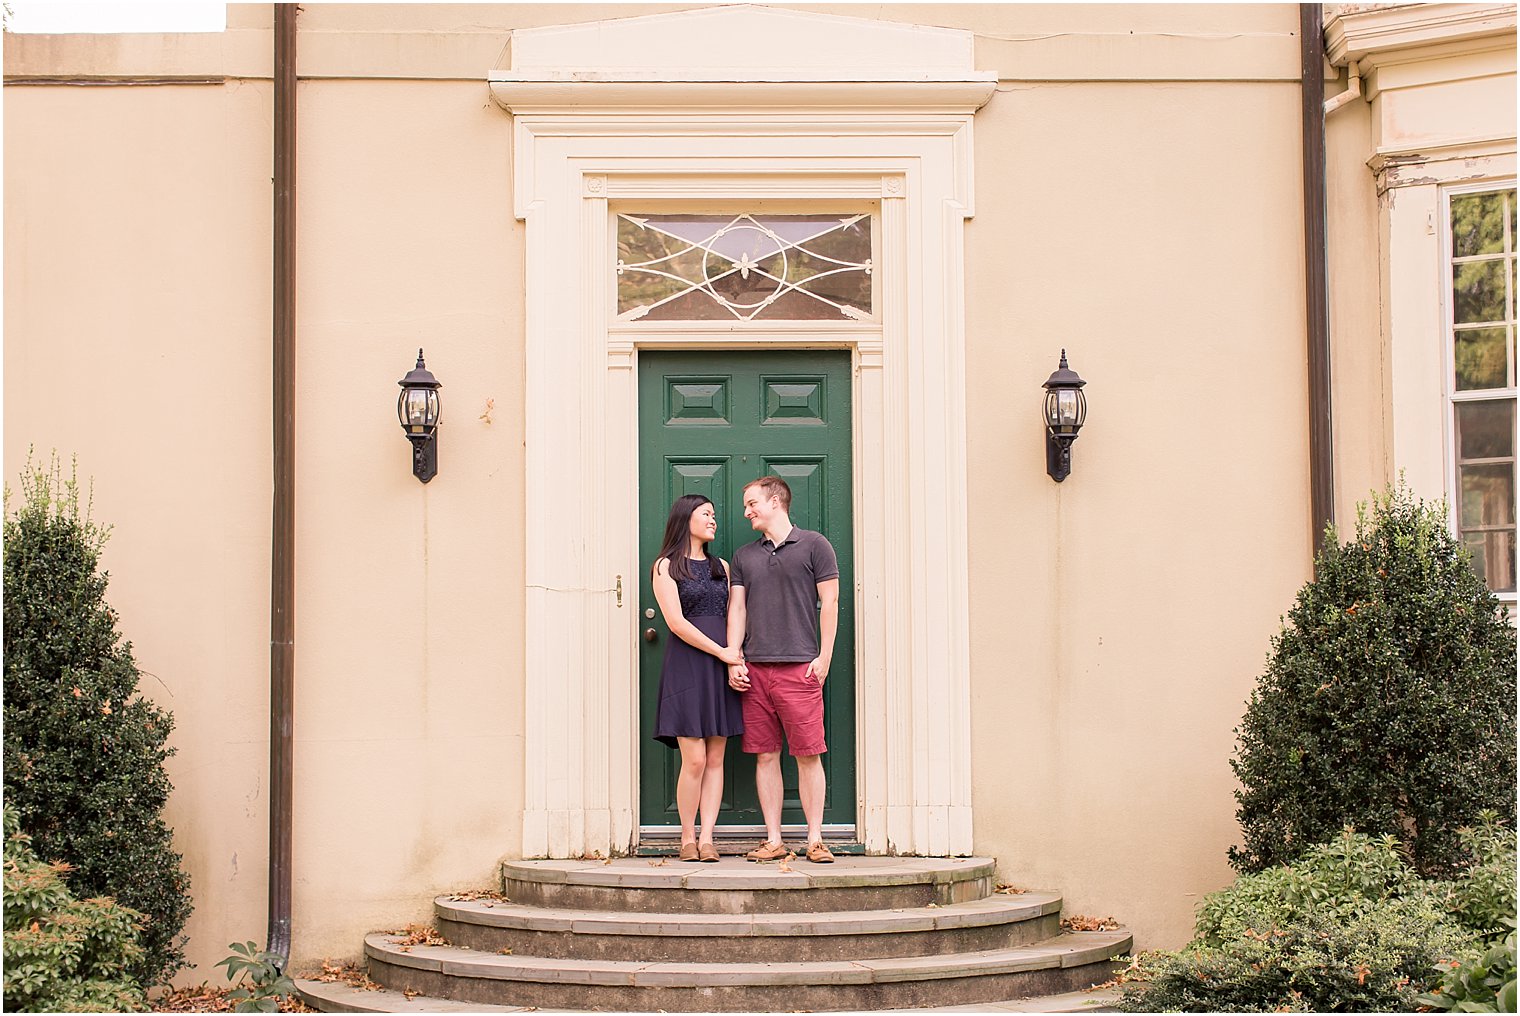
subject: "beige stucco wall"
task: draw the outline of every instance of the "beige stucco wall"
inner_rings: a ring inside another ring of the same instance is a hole
[[[145,674],[141,689],[176,715],[169,819],[194,881],[193,954],[204,964],[227,942],[262,936],[266,849],[270,466],[269,83],[254,81],[215,87],[5,88],[4,471],[13,489],[32,444],[44,465],[51,451],[77,458],[81,479],[93,478],[95,517],[116,527],[103,557],[112,577],[108,593]]]
[[[976,121],[976,210],[967,232],[967,393],[976,850],[999,858],[1005,880],[1065,891],[1070,910],[1122,918],[1145,947],[1179,944],[1199,896],[1231,878],[1223,854],[1235,835],[1229,761],[1234,727],[1282,612],[1308,573],[1307,445],[1299,191],[1296,10],[1292,6],[816,5],[807,10],[962,28],[978,33],[978,63],[1004,80]],[[511,216],[509,117],[488,99],[483,72],[501,61],[507,29],[681,9],[675,6],[309,5],[302,14],[298,292],[296,961],[358,955],[362,932],[424,918],[433,892],[486,883],[494,862],[520,844],[523,605],[523,226]],[[144,689],[177,715],[170,818],[196,884],[191,953],[206,978],[228,942],[264,935],[269,481],[269,9],[233,6],[225,35],[116,41],[6,38],[6,73],[234,75],[227,84],[133,87],[16,86],[5,89],[5,473],[14,478],[30,443],[71,453],[97,482],[97,514],[114,524],[112,598],[151,678]],[[395,385],[420,344],[446,388],[438,479],[417,485],[392,413]],[[1064,346],[1089,385],[1090,417],[1064,485],[1045,477],[1038,390]],[[1373,355],[1357,347],[1336,368],[1357,376]]]
[[[1061,886],[1075,912],[1121,915],[1146,947],[1185,941],[1198,895],[1230,880],[1224,849],[1235,840],[1231,733],[1278,621],[1307,570],[1306,407],[1297,171],[1296,85],[1080,83],[1002,93],[978,116],[978,213],[969,230],[968,371],[977,849],[994,854],[1013,882]],[[1073,475],[1059,486],[1044,477],[1037,388],[1064,345],[1088,385],[1089,422],[1074,447]]]

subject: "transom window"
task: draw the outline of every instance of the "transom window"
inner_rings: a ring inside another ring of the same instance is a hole
[[[865,320],[873,314],[873,257],[870,214],[617,214],[616,301],[620,320],[698,321],[703,320]]]
[[[1516,192],[1515,188],[1449,194],[1450,248],[1450,397],[1454,434],[1455,519],[1459,536],[1473,556],[1474,566],[1493,591],[1514,593],[1516,587]]]

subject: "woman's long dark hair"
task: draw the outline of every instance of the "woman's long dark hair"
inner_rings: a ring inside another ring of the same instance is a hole
[[[675,501],[670,510],[660,551],[656,559],[663,558],[669,562],[669,576],[677,580],[694,578],[689,564],[690,534],[690,518],[702,504],[712,504],[710,498],[699,494],[686,494]],[[725,579],[726,574],[717,556],[709,552],[707,556],[712,579]]]

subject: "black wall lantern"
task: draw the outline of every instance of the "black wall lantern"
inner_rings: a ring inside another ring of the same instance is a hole
[[[398,400],[398,416],[403,430],[413,447],[413,474],[425,484],[437,474],[436,429],[441,417],[441,406],[438,389],[442,386],[424,364],[423,351],[419,348],[416,367],[398,382],[402,390]]]
[[[1063,348],[1058,368],[1044,384],[1045,391],[1044,414],[1047,431],[1047,472],[1057,482],[1063,481],[1071,472],[1071,447],[1085,421],[1086,402],[1082,387],[1087,383],[1068,367],[1066,353]]]

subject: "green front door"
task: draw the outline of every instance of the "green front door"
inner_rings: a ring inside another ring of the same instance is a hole
[[[641,825],[679,825],[674,793],[680,755],[652,739],[662,657],[671,636],[657,610],[648,571],[657,553],[670,505],[680,495],[699,492],[714,501],[718,522],[715,552],[730,561],[735,547],[759,538],[743,515],[741,491],[747,482],[770,472],[784,477],[794,494],[790,515],[795,525],[822,532],[836,549],[841,573],[839,627],[830,673],[824,688],[828,787],[824,823],[853,827],[855,800],[853,528],[851,514],[851,359],[847,351],[787,351],[762,353],[704,352],[640,352],[639,361],[640,632],[653,628],[654,641],[641,641]],[[723,826],[760,826],[762,821],[755,795],[753,759],[733,741],[726,756]],[[794,763],[784,755],[785,795],[784,824],[802,823]]]

